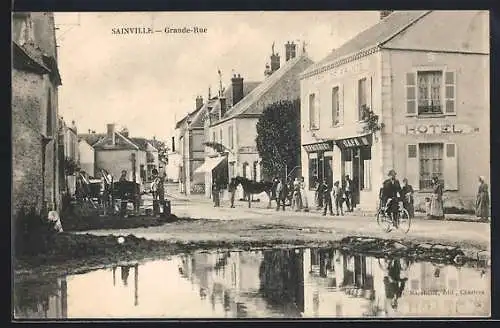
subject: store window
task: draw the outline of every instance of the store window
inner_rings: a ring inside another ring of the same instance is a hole
[[[310,190],[315,190],[318,183],[322,181],[324,176],[324,161],[323,154],[313,153],[309,153],[309,164],[308,162],[309,169],[309,179],[308,184]]]

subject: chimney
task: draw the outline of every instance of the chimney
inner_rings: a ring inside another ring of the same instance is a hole
[[[203,97],[201,96],[197,96],[196,101],[196,110],[197,110],[203,106]]]
[[[219,98],[220,104],[220,118],[221,120],[224,116],[227,110],[227,104],[226,99],[225,97],[221,97]]]
[[[91,129],[88,129],[88,134],[91,134]]]
[[[391,10],[383,10],[381,11],[380,12],[380,20],[382,20],[389,16],[393,11]]]
[[[114,145],[116,144],[115,131],[115,124],[107,124],[107,137],[112,140],[112,145]]]
[[[280,57],[278,53],[274,54],[274,52],[271,56],[271,72],[273,72],[277,71],[280,67]]]
[[[242,78],[239,73],[238,75],[233,75],[233,78],[231,79],[232,85],[232,106],[234,106],[244,97],[243,78]]]
[[[296,57],[296,44],[293,42],[290,43],[289,41],[285,44],[286,60],[287,61]]]
[[[129,136],[129,130],[127,128],[123,128],[125,129],[122,129],[121,133],[124,137],[128,138]]]
[[[175,137],[171,137],[171,141],[172,145],[171,144],[172,152],[175,152]]]

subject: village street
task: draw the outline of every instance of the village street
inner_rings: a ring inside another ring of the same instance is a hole
[[[195,219],[155,227],[120,230],[97,230],[84,232],[99,235],[117,235],[130,234],[147,239],[192,242],[219,242],[258,241],[280,241],[284,243],[297,241],[312,242],[325,242],[337,240],[347,236],[365,236],[422,242],[442,243],[448,245],[457,245],[464,249],[489,250],[490,244],[490,227],[488,223],[457,221],[461,219],[473,218],[469,215],[449,215],[450,221],[428,220],[421,215],[415,217],[408,235],[396,230],[386,234],[378,225],[373,214],[350,213],[343,216],[323,216],[321,211],[313,210],[309,213],[292,211],[288,206],[285,211],[276,211],[275,208],[267,209],[267,202],[254,202],[250,209],[247,202],[235,201],[235,208],[230,208],[229,202],[222,202],[222,207],[215,208],[210,200],[200,195],[192,195],[188,198],[179,194],[171,187],[169,197],[172,203],[172,213],[181,218]],[[149,195],[145,195],[145,205],[149,202]]]

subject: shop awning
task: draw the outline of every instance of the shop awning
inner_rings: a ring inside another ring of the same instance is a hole
[[[341,139],[339,139],[335,141],[338,147],[343,148],[350,148],[366,146],[371,146],[372,142],[372,137],[371,133],[366,135],[358,136],[349,138]]]
[[[199,167],[195,170],[195,173],[203,173],[210,172],[214,169],[226,159],[228,157],[216,157],[214,158],[206,158],[205,162]]]
[[[322,142],[310,144],[306,144],[304,145],[303,146],[307,153],[308,152],[330,151],[331,151],[332,149],[333,151],[333,141],[326,141]]]

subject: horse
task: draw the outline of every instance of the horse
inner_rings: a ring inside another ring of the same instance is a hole
[[[250,180],[246,178],[238,176],[234,178],[236,186],[241,185],[243,189],[244,193],[244,198],[248,200],[248,207],[251,208],[251,194],[259,194],[263,192],[267,194],[269,201],[267,208],[271,208],[271,196],[273,191],[276,187],[275,183],[268,181],[263,181],[259,182]]]

